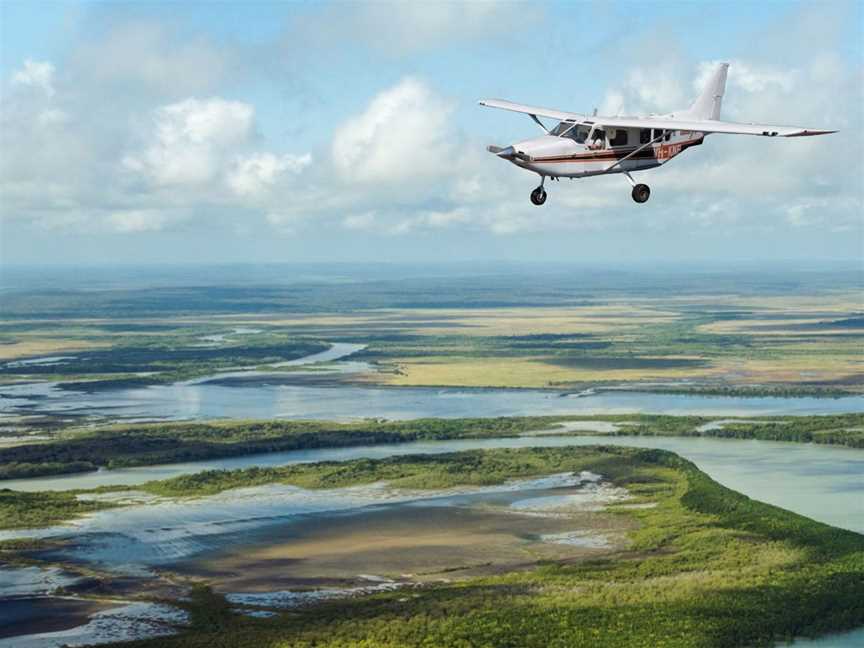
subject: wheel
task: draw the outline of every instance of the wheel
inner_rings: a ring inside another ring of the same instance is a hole
[[[634,201],[638,203],[645,203],[649,199],[650,195],[650,189],[647,185],[643,184],[638,184],[634,186],[631,194]]]
[[[532,191],[530,196],[531,202],[535,205],[539,206],[544,204],[546,200],[547,196],[545,189],[541,186]]]

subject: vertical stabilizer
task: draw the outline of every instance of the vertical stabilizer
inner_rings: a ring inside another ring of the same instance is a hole
[[[711,76],[703,91],[696,99],[687,112],[690,117],[700,120],[718,120],[720,115],[722,100],[724,94],[729,63],[721,63]]]

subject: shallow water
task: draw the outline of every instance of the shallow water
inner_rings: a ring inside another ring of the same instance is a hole
[[[96,480],[100,483],[141,483],[147,480],[215,467],[232,468],[255,465],[280,465],[299,462],[456,451],[477,448],[551,446],[606,444],[665,448],[688,458],[721,483],[753,497],[840,527],[864,532],[864,450],[803,444],[731,439],[569,436],[478,439],[301,451],[202,462],[111,471],[62,478],[61,488],[83,487]],[[170,563],[178,558],[217,548],[219,542],[236,533],[262,534],[265,527],[287,512],[285,497],[292,487],[275,486],[270,501],[261,490],[246,489],[191,502],[170,504],[167,508],[147,506],[98,514],[78,528],[89,537],[75,549],[76,559],[125,565],[129,568]],[[311,492],[292,501],[298,513],[386,503],[389,499],[372,487],[364,487],[350,496],[346,493]],[[804,644],[816,648],[860,646],[861,631]],[[57,487],[58,479],[18,480],[29,487]],[[135,546],[135,563],[128,562],[131,547]],[[72,529],[57,529],[54,533],[69,533]]]
[[[38,529],[0,531],[0,539],[27,537],[72,539],[68,545],[50,553],[51,557],[64,561],[84,562],[108,570],[135,576],[147,576],[151,567],[166,566],[202,553],[242,545],[254,535],[269,543],[280,534],[273,529],[304,516],[323,513],[335,514],[382,506],[415,503],[433,503],[437,506],[456,506],[508,494],[529,493],[549,493],[548,489],[583,485],[571,504],[600,508],[607,502],[620,499],[623,494],[617,489],[596,486],[598,476],[587,472],[574,475],[566,473],[530,479],[514,480],[500,485],[431,491],[394,490],[381,483],[329,490],[308,490],[288,485],[276,484],[227,491],[211,496],[189,499],[148,498],[148,503],[97,512],[68,524]],[[17,581],[24,582],[16,591],[29,587],[42,587],[42,583],[32,583],[36,574],[17,574]],[[9,577],[13,578],[15,570],[10,570]],[[0,595],[7,595],[1,587]]]
[[[641,437],[604,437],[577,435],[416,442],[392,445],[381,445],[295,451],[175,464],[102,471],[77,475],[2,481],[1,486],[21,490],[42,490],[84,488],[113,484],[133,485],[211,469],[233,469],[254,466],[275,466],[303,462],[373,458],[412,454],[439,453],[471,449],[506,447],[557,447],[569,445],[609,444],[668,449],[693,461],[704,471],[723,484],[756,499],[783,507],[833,525],[864,532],[864,450],[808,444],[732,439]]]
[[[564,395],[550,391],[493,389],[475,390],[421,388],[377,388],[338,386],[311,386],[268,384],[266,374],[257,380],[228,385],[200,381],[109,390],[92,393],[57,389],[43,384],[22,385],[0,389],[0,418],[24,413],[65,414],[143,419],[271,418],[345,420],[368,418],[407,419],[431,417],[487,417],[517,415],[655,413],[718,416],[794,415],[823,414],[864,411],[864,395],[831,399],[810,397],[795,398],[707,396],[676,394],[656,394],[620,391],[600,392],[583,395]],[[236,377],[250,378],[250,372],[237,372]],[[206,379],[226,379],[228,373]]]
[[[249,367],[238,367],[208,376],[172,384],[117,388],[88,392],[58,388],[56,383],[39,382],[0,387],[0,420],[24,414],[69,414],[137,420],[178,420],[228,418],[269,418],[346,420],[368,418],[407,419],[431,417],[487,417],[515,415],[654,413],[718,416],[827,414],[864,411],[864,395],[839,398],[798,397],[794,398],[713,396],[589,390],[574,394],[542,390],[516,389],[396,388],[334,385],[290,384],[291,373],[256,371]],[[368,363],[349,360],[350,356],[366,347],[362,344],[334,343],[328,350],[271,366],[278,368],[291,367],[334,374],[371,372]]]

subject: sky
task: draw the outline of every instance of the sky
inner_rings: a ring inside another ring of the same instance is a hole
[[[569,261],[820,260],[864,258],[864,7],[861,2],[339,2],[2,2],[0,6],[0,264],[56,264],[324,262]],[[526,116],[479,107],[476,100],[490,96],[577,112],[629,115],[669,112],[689,106],[713,65],[731,62],[722,118],[841,130],[833,136],[790,139],[717,135],[658,169],[636,175],[653,189],[649,203],[636,205],[623,175],[551,183],[546,204],[537,208],[527,199],[538,177],[485,152],[488,144],[505,145],[540,133]]]

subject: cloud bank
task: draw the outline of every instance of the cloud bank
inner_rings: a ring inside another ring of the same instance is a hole
[[[704,146],[643,177],[654,189],[654,199],[635,214],[627,184],[620,176],[554,184],[546,207],[537,210],[526,198],[537,179],[485,153],[486,144],[460,116],[467,97],[409,70],[368,90],[357,109],[347,111],[338,122],[321,124],[319,137],[296,144],[292,137],[261,131],[255,93],[244,93],[241,81],[258,72],[259,49],[232,44],[221,48],[204,35],[184,39],[162,25],[135,22],[116,24],[99,38],[74,44],[63,60],[26,59],[4,79],[0,120],[0,220],[26,227],[139,235],[148,232],[211,227],[213,214],[244,220],[243,226],[298,237],[313,231],[333,229],[392,238],[420,232],[463,231],[505,236],[536,232],[604,231],[635,227],[658,231],[682,228],[720,228],[741,233],[766,229],[862,231],[862,68],[816,40],[808,44],[812,55],[783,63],[754,55],[732,60],[722,118],[842,129],[840,136],[792,141],[711,135]],[[385,57],[417,55],[477,39],[494,39],[500,25],[515,25],[522,9],[510,3],[420,4],[346,6],[347,24],[386,24],[381,41],[374,44],[355,34],[353,46],[370,48]],[[623,114],[664,112],[689,105],[717,61],[694,59],[641,43],[650,56],[610,77],[600,113]],[[342,34],[330,23],[318,27],[306,15],[304,43],[323,43]],[[536,132],[526,119],[525,136]]]

